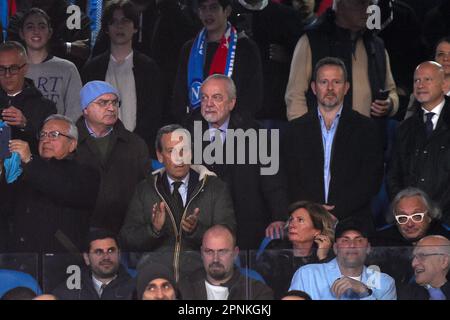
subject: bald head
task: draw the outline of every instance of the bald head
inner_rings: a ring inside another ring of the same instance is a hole
[[[206,243],[213,241],[215,239],[220,239],[225,242],[231,247],[235,247],[235,243],[236,243],[234,234],[232,232],[228,227],[221,225],[214,225],[206,231],[203,237],[203,245],[204,247]]]
[[[444,100],[445,90],[445,75],[443,67],[439,63],[432,61],[427,61],[418,65],[414,73],[414,96],[422,105],[426,110],[430,111]]]
[[[416,247],[423,246],[432,246],[437,248],[435,249],[441,253],[450,255],[450,240],[443,236],[437,235],[431,235],[423,238],[417,243]]]
[[[40,295],[34,298],[33,300],[57,300],[56,296],[49,294],[43,294],[41,295]]]

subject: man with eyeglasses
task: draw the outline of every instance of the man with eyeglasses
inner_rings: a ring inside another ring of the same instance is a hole
[[[339,221],[336,227],[335,233],[336,241],[333,247],[336,258],[327,263],[319,264],[310,264],[299,268],[293,277],[291,284],[290,290],[300,290],[305,292],[310,295],[313,300],[396,300],[396,289],[394,279],[387,274],[380,272],[378,268],[366,267],[364,264],[371,248],[368,238],[370,232],[365,224],[360,219],[350,218]]]
[[[161,126],[162,114],[162,88],[161,75],[158,65],[152,59],[133,48],[133,36],[138,32],[139,24],[139,12],[133,3],[127,0],[110,1],[106,4],[102,20],[102,27],[105,31],[110,43],[109,50],[89,60],[83,68],[81,74],[84,83],[94,80],[106,81],[116,88],[121,98],[121,106],[118,110],[118,116],[126,129],[137,134],[146,141],[151,155],[155,155],[153,146],[157,130]]]
[[[204,269],[191,274],[181,281],[179,286],[183,299],[192,300],[273,300],[273,294],[272,290],[262,282],[249,278],[238,270],[234,264],[235,259],[239,257],[239,249],[236,245],[236,240],[234,232],[226,226],[222,225],[214,225],[204,233],[201,249],[201,253]]]
[[[64,252],[75,252],[81,249],[82,242],[88,231],[88,218],[95,205],[100,181],[100,177],[97,171],[87,166],[80,164],[73,160],[73,154],[77,146],[78,131],[71,119],[61,115],[52,115],[45,120],[39,135],[39,154],[33,153],[26,141],[14,139],[10,141],[10,151],[19,153],[23,172],[19,179],[11,185],[12,193],[11,201],[12,212],[11,251],[16,252],[34,252],[41,253]]]
[[[19,42],[8,41],[0,45],[0,118],[12,128],[12,138],[27,141],[30,145],[33,152],[37,152],[37,143],[36,136],[45,119],[52,114],[56,113],[56,107],[54,102],[43,97],[41,93],[35,86],[32,80],[25,77],[28,68],[27,61],[27,56],[25,48]]]
[[[135,288],[135,282],[130,276],[125,268],[120,262],[121,252],[118,241],[115,235],[109,231],[102,229],[98,229],[88,234],[83,251],[83,256],[86,266],[82,268],[80,288],[72,288],[68,287],[67,280],[60,284],[52,293],[60,300],[131,300],[133,292]]]
[[[103,81],[91,81],[86,84],[80,92],[82,116],[77,122],[79,132],[78,147],[75,159],[80,163],[94,167],[101,173],[102,182],[97,203],[90,222],[91,228],[105,228],[117,234],[120,229],[129,203],[137,183],[144,179],[149,170],[150,160],[148,149],[144,141],[137,135],[127,130],[118,118],[118,114],[120,107],[120,95],[116,88]]]
[[[418,188],[408,187],[397,194],[392,202],[391,207],[393,218],[395,219],[394,223],[378,231],[372,241],[372,245],[377,246],[411,246],[424,237],[428,235],[441,235],[446,237],[450,237],[450,232],[443,226],[440,220],[442,216],[440,208],[434,204],[426,193]]]
[[[410,268],[410,263],[409,256],[411,252],[411,248],[420,240],[426,236],[431,235],[441,235],[448,238],[450,233],[443,225],[440,219],[442,215],[440,208],[435,204],[425,192],[417,188],[409,187],[397,193],[391,204],[391,211],[393,223],[378,230],[371,240],[372,247],[377,247],[372,263],[379,265],[382,269],[393,277],[398,284],[405,282],[409,282],[413,275]]]
[[[415,279],[414,283],[400,286],[399,291],[399,299],[404,300],[450,300],[450,282],[448,281],[450,266],[450,242],[448,238],[436,235],[433,235],[422,238],[417,244],[411,257],[411,265],[414,271]]]

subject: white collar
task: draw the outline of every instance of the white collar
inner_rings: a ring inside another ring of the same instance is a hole
[[[133,49],[125,58],[123,61],[126,61],[132,58],[133,56]],[[118,63],[119,61],[111,54],[110,53],[110,57],[113,62]]]
[[[185,185],[183,186],[187,186],[188,185],[189,177],[190,176],[189,171],[188,174],[180,181]],[[173,186],[171,185],[176,181],[174,180],[167,174],[167,178],[169,183],[169,186]]]
[[[432,112],[439,117],[441,113],[445,103],[445,97],[441,102],[430,111],[427,110],[422,107],[423,112],[424,110],[424,115],[426,115],[428,113]]]

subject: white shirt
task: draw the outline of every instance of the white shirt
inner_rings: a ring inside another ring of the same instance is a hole
[[[210,284],[209,282],[205,280],[205,284],[207,295],[207,300],[226,300],[228,299],[229,291],[227,287],[222,286],[218,286]]]
[[[178,190],[181,196],[183,201],[183,205],[186,206],[187,198],[188,187],[189,177],[189,173],[188,173],[185,178],[181,181],[182,183],[179,188]],[[171,194],[172,194],[174,189],[173,182],[175,182],[168,174],[167,177],[170,189]]]
[[[123,62],[118,62],[111,54],[108,66],[107,72],[104,80],[109,83],[119,91],[121,102],[121,106],[118,111],[119,118],[123,123],[126,129],[133,132],[136,126],[137,108],[136,88],[133,70],[133,51],[125,59]]]
[[[209,132],[210,140],[212,143],[215,139],[216,132],[219,131],[221,139],[222,145],[225,141],[226,137],[226,133],[228,128],[230,117],[228,117],[226,121],[218,128],[214,128],[210,123],[208,123],[209,127]]]
[[[424,123],[426,120],[426,114],[433,112],[434,114],[431,120],[433,124],[433,130],[435,129],[444,105],[445,103],[445,99],[430,111],[428,111],[422,107],[422,109],[424,112]]]
[[[97,279],[93,276],[92,275],[92,279],[94,287],[94,288],[100,298],[103,292],[104,288],[102,288],[102,286],[104,287],[106,286],[118,276],[116,276],[112,279],[106,283],[104,283]]]

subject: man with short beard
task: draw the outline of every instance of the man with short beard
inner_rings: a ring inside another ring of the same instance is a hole
[[[69,288],[66,280],[52,292],[58,299],[65,300],[131,300],[135,287],[135,283],[126,270],[120,263],[120,250],[118,242],[114,234],[104,229],[97,229],[89,233],[86,243],[87,244],[83,256],[87,268],[82,271],[80,288]]]
[[[201,253],[204,269],[180,281],[179,288],[183,299],[190,300],[264,300],[273,299],[273,293],[271,289],[261,282],[248,278],[234,267],[234,262],[239,253],[239,249],[235,244],[236,242],[234,233],[226,225],[215,225],[208,229],[204,235],[201,249]]]
[[[326,209],[339,220],[350,216],[359,218],[369,227],[373,227],[372,216],[370,212],[372,198],[377,194],[382,180],[383,170],[383,163],[381,138],[373,120],[344,105],[344,99],[350,88],[348,80],[348,72],[343,61],[337,58],[327,57],[319,61],[315,66],[311,88],[316,98],[315,107],[301,117],[290,122],[281,148],[283,157],[282,166],[287,174],[289,203],[304,200],[324,204]]]

